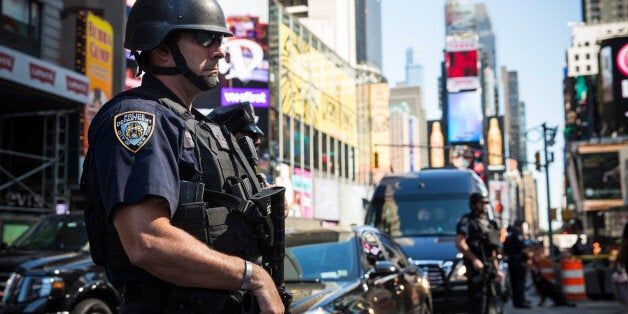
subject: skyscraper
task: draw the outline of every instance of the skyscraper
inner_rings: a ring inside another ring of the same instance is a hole
[[[357,63],[366,63],[370,65],[375,66],[380,69],[382,68],[382,52],[381,45],[382,41],[381,28],[381,0],[355,0],[356,40],[356,59]]]
[[[585,23],[590,24],[597,24],[619,22],[628,20],[628,0],[582,0],[582,18]]]

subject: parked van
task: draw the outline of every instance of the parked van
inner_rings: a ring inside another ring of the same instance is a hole
[[[476,191],[486,196],[489,192],[482,180],[472,171],[453,168],[436,168],[402,174],[386,175],[376,187],[367,209],[365,223],[376,227],[393,236],[407,253],[428,275],[432,289],[434,312],[449,312],[463,309],[467,299],[465,270],[462,260],[462,255],[455,248],[456,226],[461,216],[469,212],[468,196]],[[488,212],[489,218],[494,219],[493,209],[489,205]]]

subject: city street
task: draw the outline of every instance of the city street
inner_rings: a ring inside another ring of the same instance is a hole
[[[551,300],[547,299],[544,306],[540,307],[538,304],[540,299],[535,290],[534,287],[530,286],[526,293],[526,298],[531,302],[532,308],[530,309],[519,309],[513,308],[512,304],[509,300],[504,309],[504,313],[510,314],[537,313],[557,314],[568,313],[576,313],[587,314],[592,313],[623,314],[628,313],[628,307],[624,307],[621,303],[613,299],[585,300],[575,301],[576,307],[552,306],[553,302]],[[528,275],[528,283],[530,282],[530,278]]]

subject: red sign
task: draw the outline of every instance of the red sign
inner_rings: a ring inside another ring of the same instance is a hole
[[[66,76],[66,90],[75,92],[78,94],[82,94],[87,96],[88,94],[89,85],[85,82],[74,78],[69,76]]]
[[[13,68],[15,63],[15,57],[7,54],[0,53],[0,69],[4,68],[10,71],[11,72],[13,72]]]
[[[41,81],[43,83],[49,83],[49,84],[54,86],[56,76],[56,72],[47,68],[31,63],[29,63],[29,68],[30,78],[33,79]]]
[[[616,60],[617,66],[619,70],[623,75],[628,76],[628,44],[626,44],[618,51]]]

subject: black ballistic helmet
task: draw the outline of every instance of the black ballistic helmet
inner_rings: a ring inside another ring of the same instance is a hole
[[[481,201],[487,203],[489,203],[489,201],[488,197],[482,195],[481,193],[475,192],[476,193],[472,193],[469,197],[469,203],[472,204]]]
[[[218,124],[224,124],[229,130],[229,131],[235,134],[239,131],[250,131],[260,136],[264,136],[263,132],[257,125],[257,116],[256,116],[252,105],[248,102],[235,104],[226,106],[222,106],[215,109],[209,114],[208,113],[207,118]]]
[[[147,51],[156,48],[172,30],[203,30],[222,34],[226,37],[234,36],[226,27],[225,16],[219,4],[214,0],[137,0],[129,13],[127,22],[124,47],[132,51]]]

